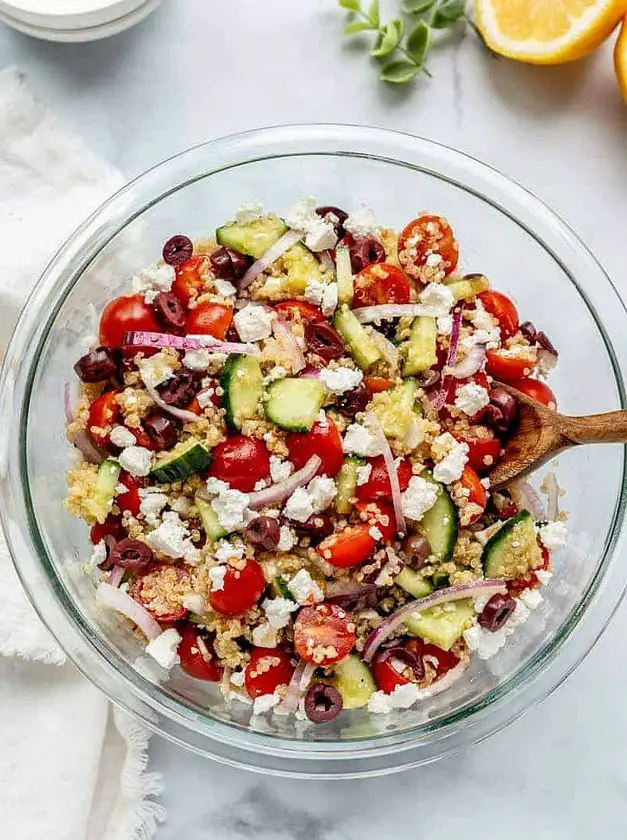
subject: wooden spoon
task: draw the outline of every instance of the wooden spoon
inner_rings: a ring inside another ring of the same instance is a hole
[[[512,435],[505,445],[503,456],[489,474],[491,487],[501,486],[516,478],[520,478],[534,470],[558,453],[572,446],[593,443],[627,443],[627,409],[608,413],[577,417],[562,415],[506,384],[500,382],[494,383],[516,398],[519,408],[519,419]]]

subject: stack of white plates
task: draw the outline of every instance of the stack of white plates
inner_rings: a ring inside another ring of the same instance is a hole
[[[31,36],[47,40],[65,42],[78,42],[94,40],[110,36],[126,29],[142,20],[161,4],[162,0],[0,0],[0,20],[10,26]]]

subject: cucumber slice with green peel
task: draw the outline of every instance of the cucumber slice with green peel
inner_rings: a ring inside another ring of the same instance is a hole
[[[118,483],[121,470],[120,464],[116,461],[112,459],[105,459],[100,465],[96,481],[92,491],[86,501],[86,507],[93,517],[99,522],[103,523],[111,509],[116,493],[116,488]]]
[[[294,601],[294,598],[288,587],[286,580],[279,574],[276,574],[272,581],[271,587],[276,597],[283,598],[289,600]]]
[[[367,370],[381,358],[381,354],[372,339],[353,313],[344,305],[339,309],[334,318],[333,325],[340,334],[345,342],[349,351],[357,365],[363,370]]]
[[[312,252],[301,243],[297,243],[281,256],[283,275],[280,279],[280,290],[282,295],[287,296],[304,295],[309,280],[321,282],[323,274],[322,266]]]
[[[341,695],[344,709],[355,709],[364,707],[377,688],[369,668],[358,656],[351,654],[333,667],[332,684]]]
[[[425,579],[418,573],[406,566],[394,579],[394,583],[416,598],[419,599],[431,594],[433,587],[431,583]]]
[[[418,316],[412,323],[409,339],[403,344],[403,351],[405,358],[402,372],[403,376],[412,376],[429,369],[437,363],[437,326],[436,317]]]
[[[228,532],[224,529],[219,520],[217,515],[213,509],[210,502],[196,495],[195,500],[195,505],[198,510],[202,525],[209,541],[214,542],[226,536]]]
[[[439,571],[435,571],[431,576],[431,578],[433,585],[436,589],[448,587],[450,581],[450,577],[448,573]]]
[[[245,223],[231,222],[221,227],[216,230],[216,241],[221,245],[257,259],[261,257],[289,228],[279,217],[269,216],[260,219],[256,219]]]
[[[444,486],[438,483],[439,493],[436,502],[424,515],[420,523],[431,547],[431,551],[440,563],[448,562],[452,557],[458,536],[458,514],[457,509],[450,495]],[[423,472],[422,477],[435,483],[429,474]]]
[[[335,500],[335,507],[338,514],[345,515],[351,512],[356,491],[358,474],[357,472],[358,468],[365,465],[365,460],[356,457],[350,456],[344,459],[342,466],[336,480],[337,488],[337,492]]]
[[[179,443],[171,450],[161,453],[150,472],[150,476],[157,481],[162,483],[178,481],[203,470],[211,464],[212,456],[206,447],[193,437]]]
[[[516,516],[509,520],[489,539],[484,548],[482,558],[484,573],[488,578],[497,578],[512,579],[526,576],[531,571],[543,565],[542,553],[537,541],[533,518],[529,511],[523,510]]]
[[[415,379],[410,378],[401,384],[388,391],[375,396],[372,409],[379,420],[387,438],[405,439],[411,423],[414,418],[414,410],[417,404],[416,399],[418,384]]]
[[[471,599],[464,599],[423,611],[416,617],[410,615],[405,622],[405,626],[410,633],[434,644],[444,650],[449,650],[461,637],[464,631],[472,625],[475,614],[473,603]]]
[[[352,305],[354,289],[352,268],[349,248],[345,245],[338,245],[336,248],[336,270],[338,289],[338,302],[340,306],[345,304],[350,307]]]
[[[282,428],[289,431],[302,432],[309,431],[316,420],[325,397],[324,387],[316,379],[287,377],[271,384],[268,390],[265,405],[266,414],[268,418]]]
[[[225,408],[227,425],[235,429],[241,429],[242,422],[247,419],[251,419],[260,414],[263,391],[263,377],[260,365],[256,358],[248,355],[237,354],[229,357],[225,365],[220,381],[220,385],[223,391],[220,404]]]
[[[465,278],[449,279],[443,282],[453,294],[455,301],[472,299],[482,292],[487,291],[490,287],[490,282],[484,275],[473,275]]]

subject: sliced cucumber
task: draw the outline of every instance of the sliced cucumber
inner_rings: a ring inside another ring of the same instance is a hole
[[[458,535],[458,516],[457,509],[448,492],[443,485],[439,484],[439,494],[435,504],[424,515],[420,524],[430,544],[432,553],[440,563],[448,562],[452,557]],[[423,473],[422,477],[428,480],[434,481],[427,473]]]
[[[486,577],[511,579],[525,576],[532,570],[541,566],[543,561],[541,550],[537,542],[533,518],[529,511],[525,510],[506,522],[500,529],[485,545],[482,557],[483,568]]]
[[[411,378],[390,390],[375,396],[373,407],[373,411],[378,418],[387,438],[405,439],[411,423],[414,418],[414,411],[418,384],[415,379]]]
[[[177,444],[173,449],[161,454],[155,463],[150,473],[151,477],[162,483],[182,480],[195,473],[199,472],[209,466],[212,456],[205,446],[193,437]]]
[[[357,655],[352,654],[335,665],[332,681],[334,686],[342,697],[343,709],[356,709],[365,706],[372,694],[376,692],[377,688],[369,668]]]
[[[270,216],[244,223],[232,222],[221,227],[216,230],[216,241],[221,245],[258,259],[288,230],[287,226],[280,218],[273,216]]]
[[[103,523],[111,509],[115,495],[121,469],[120,464],[116,461],[112,459],[105,459],[100,465],[96,481],[92,491],[89,497],[86,501],[86,507],[93,517],[99,522]]]
[[[288,587],[286,580],[279,574],[278,574],[273,578],[271,586],[275,596],[294,601],[294,598]]]
[[[470,275],[464,278],[449,279],[445,281],[444,285],[446,285],[452,293],[456,302],[463,299],[465,300],[473,298],[482,292],[487,291],[490,287],[489,279],[482,275]]]
[[[280,278],[280,291],[285,296],[304,295],[309,280],[321,282],[322,278],[322,267],[314,254],[301,243],[297,243],[280,257],[285,275]]]
[[[226,411],[226,421],[231,428],[240,429],[243,421],[254,417],[259,413],[263,391],[263,376],[258,360],[252,356],[237,354],[229,357],[226,363],[220,380],[220,384],[223,391],[221,402]]]
[[[337,485],[337,492],[335,500],[335,505],[337,513],[343,515],[351,513],[353,505],[352,500],[355,496],[356,491],[358,474],[357,472],[358,468],[365,465],[365,461],[359,458],[352,456],[345,457],[336,481]]]
[[[421,575],[405,566],[394,579],[394,583],[416,598],[418,599],[427,596],[433,591],[433,587],[430,582],[424,579]]]
[[[220,522],[217,515],[213,509],[210,502],[196,495],[195,500],[195,505],[198,510],[200,518],[208,540],[211,542],[215,542],[221,538],[227,536],[227,532],[223,527]]]
[[[381,358],[381,354],[371,338],[352,312],[344,305],[337,312],[334,318],[334,327],[340,333],[356,363],[363,370],[367,370]]]
[[[317,419],[325,394],[323,386],[316,379],[287,377],[271,384],[267,392],[267,399],[265,405],[267,417],[282,428],[290,431],[303,432],[309,431]]]
[[[345,304],[350,307],[353,301],[353,277],[349,247],[342,245],[338,245],[336,249],[336,269],[338,289],[338,301],[340,306]]]
[[[405,361],[403,367],[403,376],[412,376],[429,369],[437,363],[437,325],[435,317],[419,316],[413,320],[409,339],[403,344],[403,351],[405,355]]]
[[[449,650],[456,643],[463,633],[472,623],[475,613],[472,601],[468,599],[458,601],[421,612],[419,619],[410,615],[405,622],[405,626],[410,633],[436,645],[444,650]]]

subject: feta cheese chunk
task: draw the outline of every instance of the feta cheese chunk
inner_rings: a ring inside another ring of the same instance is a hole
[[[368,710],[373,713],[380,714],[387,714],[397,709],[406,709],[412,706],[418,699],[420,695],[420,689],[415,683],[409,683],[402,685],[397,685],[390,694],[380,691],[374,692],[370,697],[368,701]]]
[[[202,615],[207,609],[207,604],[206,600],[202,594],[192,592],[185,596],[182,601],[182,606],[189,611],[198,615]]]
[[[263,218],[265,213],[263,205],[258,202],[246,202],[236,211],[235,218],[239,224],[246,224],[257,220]]]
[[[152,460],[152,452],[144,447],[132,445],[125,448],[120,454],[118,459],[121,467],[135,477],[142,477],[147,476],[150,471]]]
[[[538,530],[541,542],[550,551],[557,550],[566,546],[568,537],[566,525],[560,521],[549,522],[545,525],[540,526]]]
[[[275,707],[279,703],[281,698],[278,694],[275,693],[271,694],[261,695],[254,699],[252,712],[253,716],[266,713]]]
[[[452,315],[445,315],[443,316],[437,317],[437,331],[439,335],[450,335],[452,332]]]
[[[167,670],[180,663],[180,659],[177,650],[182,638],[175,628],[171,628],[164,631],[154,639],[149,642],[145,650],[161,667]]]
[[[453,294],[447,286],[439,283],[430,283],[419,295],[419,303],[426,308],[425,315],[438,318],[448,316],[454,304],[454,298]]]
[[[360,424],[352,423],[346,430],[343,441],[343,446],[344,452],[357,455],[363,457],[372,457],[381,454],[380,446],[376,438],[370,431]]]
[[[355,236],[361,237],[370,236],[378,237],[380,229],[378,225],[376,225],[375,220],[374,211],[369,208],[363,207],[349,214],[343,225],[344,229]]]
[[[370,477],[372,470],[372,465],[369,463],[365,464],[365,465],[357,467],[356,474],[357,472],[357,486],[361,486],[367,483]]]
[[[490,401],[490,397],[487,389],[475,383],[468,383],[458,388],[454,405],[460,411],[471,417],[479,413],[481,409],[488,405]]]
[[[140,503],[140,512],[144,517],[147,523],[152,526],[157,526],[159,519],[159,514],[168,503],[168,497],[163,493],[158,491],[148,492],[149,488],[140,491],[141,502]]]
[[[335,281],[326,286],[323,292],[321,304],[322,313],[327,318],[332,317],[338,305],[338,285]]]
[[[346,367],[338,367],[334,369],[328,368],[324,368],[320,371],[319,380],[324,387],[333,394],[340,394],[357,387],[363,380],[363,372]]]
[[[475,297],[475,308],[471,310],[466,310],[464,316],[473,325],[475,329],[490,333],[498,332],[500,337],[500,332],[498,323],[494,317],[486,310],[480,298]]]
[[[270,475],[273,482],[278,483],[286,480],[291,474],[293,470],[293,464],[289,461],[285,461],[274,455],[270,455]]]
[[[305,234],[304,244],[312,251],[317,252],[334,248],[337,243],[338,238],[332,223],[321,217],[315,212],[316,200],[314,196],[306,196],[293,207],[286,216],[286,222],[291,228],[301,231]]]
[[[334,480],[325,475],[321,476],[317,476],[311,480],[307,488],[314,513],[319,513],[326,509],[336,496],[337,490]]]
[[[309,573],[306,569],[301,569],[287,584],[289,590],[296,600],[301,605],[310,605],[321,602],[325,597],[319,585],[314,581]]]
[[[196,350],[186,350],[183,361],[183,365],[190,370],[197,372],[203,372],[207,370],[211,359],[211,355],[207,349],[198,349]]]
[[[158,294],[162,292],[169,292],[176,276],[174,267],[167,264],[158,265],[156,264],[144,269],[132,279],[132,285],[133,291],[144,294],[147,303],[152,303]]]
[[[419,476],[412,476],[406,490],[401,496],[403,513],[406,517],[415,521],[419,521],[428,510],[432,508],[436,501],[438,496],[438,489],[437,485]]]
[[[254,645],[258,647],[269,648],[273,648],[277,647],[278,641],[278,635],[276,629],[266,622],[254,628],[252,632],[252,640]]]
[[[198,551],[192,543],[188,529],[182,522],[178,514],[173,511],[164,513],[162,523],[147,535],[146,540],[152,549],[174,559],[185,558],[188,563],[197,557]]]
[[[523,604],[530,610],[535,610],[544,600],[541,594],[535,589],[529,588],[524,590],[520,593],[519,597]]]
[[[224,590],[224,580],[227,570],[227,565],[218,565],[209,569],[208,575],[211,581],[211,591],[214,592]]]
[[[160,352],[148,358],[142,358],[138,365],[140,376],[146,386],[155,388],[162,384],[174,376],[174,368],[177,363],[176,359]]]
[[[120,425],[115,425],[110,434],[110,441],[117,447],[123,448],[135,445],[136,439],[132,432],[124,426]]]
[[[236,295],[237,289],[230,281],[218,278],[215,278],[213,282],[216,292],[221,296],[227,298]]]
[[[272,322],[274,317],[273,313],[266,311],[262,306],[250,303],[236,313],[233,319],[234,326],[240,338],[244,342],[254,342],[269,338],[272,332]]]
[[[92,569],[96,568],[107,559],[107,548],[103,539],[102,539],[93,547],[89,564]]]
[[[293,529],[286,525],[280,525],[280,534],[279,541],[277,545],[277,550],[281,552],[288,552],[293,548],[297,541],[295,533]]]
[[[243,545],[234,545],[227,540],[222,540],[215,552],[215,558],[221,563],[226,563],[232,560],[238,560],[243,558],[245,549]]]
[[[434,468],[433,473],[435,480],[445,484],[449,484],[460,479],[468,459],[469,446],[465,443],[458,442],[448,431],[434,439],[432,446],[432,455],[437,462]]]
[[[222,527],[228,532],[232,532],[244,528],[250,495],[231,488],[224,482],[209,477],[207,484],[208,492],[218,492],[217,496],[211,501],[211,505]]]
[[[289,622],[291,617],[291,613],[298,609],[298,604],[289,599],[279,597],[272,599],[267,599],[261,604],[267,618],[268,624],[275,629],[280,629],[286,626]]]
[[[289,498],[283,511],[285,516],[290,519],[299,522],[304,522],[312,516],[314,512],[311,496],[305,488],[299,486]]]
[[[326,287],[326,284],[314,278],[309,278],[307,282],[304,295],[306,300],[313,305],[319,307],[321,306]]]

